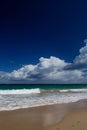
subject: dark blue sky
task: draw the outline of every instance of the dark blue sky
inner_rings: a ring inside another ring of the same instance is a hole
[[[75,0],[44,0],[45,1],[37,0],[26,0],[28,1],[18,0],[9,0],[5,1],[3,0],[3,1],[0,5],[0,62],[0,71],[11,71],[19,68],[23,65],[28,64],[34,64],[38,63],[38,59],[41,57],[46,57],[55,56],[60,58],[63,59],[68,62],[72,62],[75,57],[75,56],[79,54],[79,49],[83,46],[84,46],[83,40],[87,38],[87,1]]]

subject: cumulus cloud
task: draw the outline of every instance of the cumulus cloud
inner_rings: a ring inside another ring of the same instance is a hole
[[[8,77],[13,80],[15,80],[15,79],[19,81],[21,80],[25,80],[26,82],[39,83],[46,82],[46,83],[50,81],[48,80],[57,80],[58,75],[57,73],[58,71],[60,76],[60,73],[66,65],[67,65],[69,64],[65,62],[65,61],[55,57],[51,56],[50,58],[46,58],[42,57],[39,59],[39,63],[35,65],[26,65],[21,68],[17,70],[15,70],[11,73],[8,74]]]
[[[36,65],[31,64],[29,65],[25,65],[18,69],[19,70],[14,70],[10,73],[2,72],[1,70],[0,75],[0,83],[87,83],[87,40],[85,40],[86,45],[79,50],[79,55],[75,57],[75,58],[72,63],[68,63],[66,62],[62,59],[52,56],[51,56],[48,58],[41,57]]]
[[[77,55],[74,61],[75,64],[86,64],[87,66],[87,40],[85,40],[86,44],[86,46],[85,46],[80,49],[80,53],[78,57]]]
[[[66,69],[70,70],[68,69],[72,70],[71,69],[73,70],[78,69],[76,70],[87,69],[87,40],[86,38],[84,41],[86,44],[86,45],[79,50],[79,53],[81,53],[77,56],[75,58],[73,62],[74,63],[69,64],[71,65],[66,66]]]

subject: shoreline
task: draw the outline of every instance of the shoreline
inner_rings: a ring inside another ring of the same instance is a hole
[[[20,110],[24,110],[28,109],[37,108],[49,106],[60,105],[65,104],[66,105],[76,103],[82,102],[83,100],[83,102],[87,100],[87,99],[81,99],[76,101],[64,103],[53,103],[43,104],[31,106],[27,107],[29,106],[25,107],[23,107],[19,108],[19,107],[11,109],[0,110],[0,112],[6,112]]]
[[[0,129],[3,130],[16,130],[14,129],[19,130],[30,130],[28,129],[35,130],[56,130],[56,125],[61,124],[59,123],[63,121],[62,120],[70,114],[75,112],[78,113],[79,111],[83,111],[85,110],[86,112],[87,108],[87,99],[83,99],[85,100],[81,100],[76,102],[71,103],[55,104],[42,106],[29,108],[18,109],[9,111],[0,111]],[[86,116],[87,118],[87,115]]]

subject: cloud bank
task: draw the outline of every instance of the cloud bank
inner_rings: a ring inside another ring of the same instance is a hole
[[[0,83],[27,83],[25,84],[31,83],[35,84],[36,83],[57,83],[61,84],[68,83],[87,83],[87,40],[85,40],[86,45],[79,50],[79,55],[75,57],[75,58],[72,63],[68,63],[64,61],[64,60],[57,57],[51,56],[48,58],[41,57],[39,60],[38,64],[34,65],[33,64],[25,65],[18,69],[19,70],[14,70],[10,73],[8,73],[0,71]]]

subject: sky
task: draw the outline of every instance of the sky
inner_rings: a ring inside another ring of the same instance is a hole
[[[45,1],[37,0],[12,0],[3,1],[0,3],[0,83],[57,83],[87,83],[87,1],[85,0],[43,0]]]

